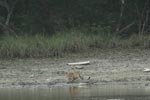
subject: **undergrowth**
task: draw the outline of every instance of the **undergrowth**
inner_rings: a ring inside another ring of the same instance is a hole
[[[73,53],[87,51],[90,49],[104,49],[123,48],[150,48],[150,36],[141,36],[133,35],[129,37],[124,39],[119,36],[114,35],[110,34],[87,34],[83,32],[79,31],[70,31],[66,32],[61,32],[56,34],[52,36],[45,36],[38,34],[34,36],[16,36],[18,37],[10,36],[1,36],[0,43],[0,58],[16,58],[14,57],[21,58],[41,57],[49,57],[58,56],[62,56],[68,53]]]

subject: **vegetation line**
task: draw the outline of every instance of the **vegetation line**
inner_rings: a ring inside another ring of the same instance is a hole
[[[133,35],[127,38],[122,38],[121,36],[109,34],[87,34],[83,32],[77,31],[70,31],[72,32],[60,33],[54,34],[53,36],[49,36],[49,37],[38,34],[34,36],[20,36],[16,37],[12,36],[5,36],[1,37],[0,42],[0,58],[13,58],[17,57],[18,58],[45,57],[49,57],[60,56],[64,55],[68,53],[77,53],[90,50],[93,49],[103,49],[122,48],[130,48],[128,49],[137,48],[144,48],[142,49],[150,48],[150,35],[144,36]]]

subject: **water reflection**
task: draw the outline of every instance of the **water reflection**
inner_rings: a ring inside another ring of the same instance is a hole
[[[0,100],[150,100],[150,87],[137,87],[122,85],[103,85],[85,86],[80,86],[76,85],[78,86],[58,86],[52,87],[44,86],[34,87],[12,88],[0,88]]]
[[[75,97],[75,96],[79,95],[80,92],[79,87],[71,86],[69,88],[69,92],[70,96]]]

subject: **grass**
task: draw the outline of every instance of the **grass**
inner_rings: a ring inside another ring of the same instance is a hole
[[[1,37],[0,42],[0,58],[25,58],[48,57],[61,56],[65,55],[69,53],[85,52],[91,49],[104,49],[123,48],[144,48],[142,49],[150,48],[150,36],[142,36],[140,37],[136,35],[132,35],[131,37],[125,39],[121,39],[119,36],[108,34],[87,34],[83,32],[79,31],[70,31],[68,32],[61,32],[56,34],[52,36],[47,37],[39,34],[34,36],[20,36],[16,37],[12,36],[5,36]]]

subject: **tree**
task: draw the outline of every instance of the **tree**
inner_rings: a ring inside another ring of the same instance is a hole
[[[12,32],[13,32],[13,30],[9,28],[10,19],[13,13],[14,8],[18,0],[0,0],[0,6],[6,9],[7,13],[7,15],[5,19],[5,22],[4,23],[0,22],[0,26],[1,30],[4,34],[8,34]]]

